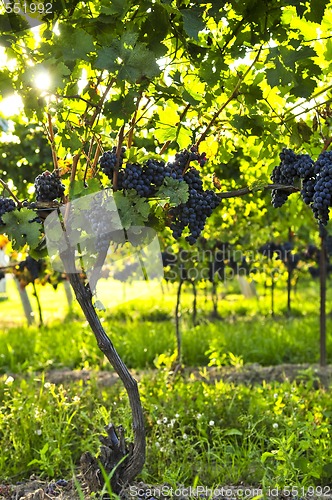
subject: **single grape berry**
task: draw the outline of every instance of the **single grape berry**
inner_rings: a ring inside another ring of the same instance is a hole
[[[34,185],[35,186],[36,200],[43,202],[49,202],[64,195],[65,187],[62,183],[60,178],[56,172],[51,173],[48,171],[46,171],[36,177]]]

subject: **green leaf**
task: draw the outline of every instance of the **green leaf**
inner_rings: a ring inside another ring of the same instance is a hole
[[[302,138],[304,142],[309,142],[311,137],[313,133],[312,129],[311,129],[305,121],[301,119],[298,123],[297,125],[299,134]]]
[[[327,5],[329,2],[326,0],[315,0],[314,2],[310,2],[310,11],[305,14],[305,18],[310,21],[317,23],[321,23],[322,20],[324,15],[325,9]]]
[[[267,69],[266,74],[268,83],[271,87],[275,87],[276,86],[281,85],[285,86],[293,82],[293,76],[291,72],[287,70],[283,64],[281,64],[279,60],[275,60],[275,68],[271,69]]]
[[[184,29],[189,36],[197,40],[198,40],[198,33],[206,28],[205,24],[202,19],[203,10],[196,7],[188,9],[182,9],[181,12],[183,19],[183,23]]]
[[[112,2],[110,2],[106,5],[102,5],[101,8],[101,12],[102,14],[111,15],[117,17],[122,17],[125,13],[127,9],[127,1],[125,0],[112,0]]]
[[[243,434],[240,430],[235,428],[233,428],[226,430],[224,433],[224,435],[228,436],[235,435],[242,436]]]
[[[13,211],[2,216],[3,221],[6,226],[6,232],[12,243],[13,248],[17,250],[22,249],[27,244],[33,249],[37,247],[40,237],[40,231],[41,225],[36,222],[31,222],[36,216],[35,212],[25,208]]]
[[[11,94],[13,91],[13,86],[12,77],[9,75],[7,70],[2,70],[0,73],[0,94],[2,98],[6,97],[6,96]]]
[[[124,229],[128,229],[133,226],[144,226],[148,218],[150,211],[150,207],[145,198],[140,198],[134,189],[128,193],[128,196],[124,196],[124,194],[119,191],[114,192],[114,197],[122,224]]]
[[[330,39],[329,38],[326,42],[326,49],[324,53],[324,58],[329,61],[332,59],[332,40]]]
[[[189,197],[189,188],[187,182],[177,180],[169,177],[164,180],[164,184],[157,190],[157,195],[160,199],[165,200],[172,206],[176,206],[187,202]]]
[[[296,86],[294,86],[290,93],[294,96],[296,97],[303,98],[309,98],[312,94],[316,88],[317,82],[309,77],[305,78],[301,78],[301,79]]]
[[[264,464],[267,459],[267,458],[274,457],[275,457],[275,454],[270,452],[264,452],[261,457],[261,462]]]
[[[145,221],[149,219],[148,218],[150,213],[150,206],[145,198],[140,198],[136,201],[135,206],[135,208]]]
[[[133,49],[128,50],[127,57],[124,61],[121,69],[119,72],[119,78],[128,80],[130,82],[135,82],[143,77],[152,78],[156,76],[160,73],[160,69],[155,59],[154,53],[145,46],[145,44],[137,43]]]
[[[187,148],[190,143],[191,145],[192,139],[192,131],[186,127],[182,126],[178,128],[177,134],[175,139],[181,149]]]
[[[86,184],[84,184],[83,180],[75,180],[71,183],[70,188],[70,200],[71,200],[97,192],[100,190],[100,182],[95,178],[86,181]]]
[[[68,61],[76,61],[80,59],[87,60],[87,55],[95,49],[94,44],[94,40],[92,36],[88,34],[85,30],[67,25],[62,25],[61,38],[59,42],[61,47],[63,58]]]
[[[111,72],[115,71],[117,65],[115,61],[118,56],[118,44],[115,40],[113,47],[103,47],[97,51],[97,57],[94,63],[95,68],[103,70],[107,70]]]

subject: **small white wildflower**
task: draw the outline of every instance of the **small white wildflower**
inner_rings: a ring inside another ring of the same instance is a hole
[[[161,447],[159,446],[161,446],[159,442],[157,441],[155,444],[156,447],[159,448]]]
[[[278,397],[278,393],[274,393],[273,396],[274,399],[277,399]]]
[[[272,427],[273,425],[273,428],[278,428],[278,426],[279,428],[278,423],[274,422],[276,423],[273,423]]]
[[[44,384],[44,388],[47,389],[49,389],[51,387],[51,383],[49,382],[45,382]]]
[[[197,419],[200,419],[202,416],[201,412],[200,414],[199,412],[196,416]]]
[[[39,437],[42,433],[42,430],[41,429],[37,429],[35,432],[35,435],[36,433]]]
[[[175,441],[172,439],[173,438],[169,439],[169,443],[171,444]]]
[[[73,402],[80,402],[81,398],[78,396],[74,396],[73,398]]]
[[[175,414],[175,418],[179,418],[180,415],[177,413]]]
[[[216,423],[212,420],[210,420],[209,423],[210,426],[214,426],[215,424]]]
[[[157,419],[157,422],[156,420],[157,425],[161,425],[162,421],[163,420]]]
[[[168,421],[168,418],[166,417],[163,418],[163,422],[165,425]]]
[[[14,382],[14,378],[12,376],[8,376],[5,382],[5,385],[10,385]]]
[[[183,437],[184,440],[186,440],[188,436],[187,435],[185,432],[182,437]]]

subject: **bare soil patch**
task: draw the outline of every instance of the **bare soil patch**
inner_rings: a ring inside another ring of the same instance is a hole
[[[332,364],[322,367],[317,364],[284,364],[272,366],[262,366],[257,363],[238,367],[228,367],[230,366],[216,367],[193,368],[187,367],[181,372],[183,376],[194,374],[198,380],[203,380],[210,383],[221,380],[229,383],[250,385],[259,384],[266,382],[279,382],[290,381],[305,382],[313,379],[314,385],[328,387],[332,382]],[[108,371],[96,372],[88,370],[78,370],[62,369],[60,370],[52,370],[46,375],[47,381],[57,384],[81,380],[86,381],[93,379],[103,386],[109,386],[114,384],[120,380],[116,373]],[[139,380],[144,374],[155,373],[156,369],[148,371],[133,372],[134,377]]]

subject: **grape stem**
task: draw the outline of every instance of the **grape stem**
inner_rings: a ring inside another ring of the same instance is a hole
[[[118,185],[118,175],[122,146],[124,138],[124,131],[125,125],[122,125],[121,129],[120,129],[118,137],[118,141],[116,151],[116,164],[114,168],[113,177],[113,191],[117,191]]]
[[[15,201],[18,205],[21,205],[21,203],[14,193],[11,190],[5,182],[1,179],[0,178],[0,183],[7,191]]]
[[[95,135],[93,135],[90,142],[89,146],[89,150],[87,156],[87,161],[83,179],[84,186],[87,187],[86,179],[89,167],[90,165],[91,167],[91,159],[93,148],[95,141]],[[97,146],[97,151],[98,149],[98,144]]]
[[[324,142],[323,151],[326,151],[328,149],[332,142],[332,137],[327,138]]]

